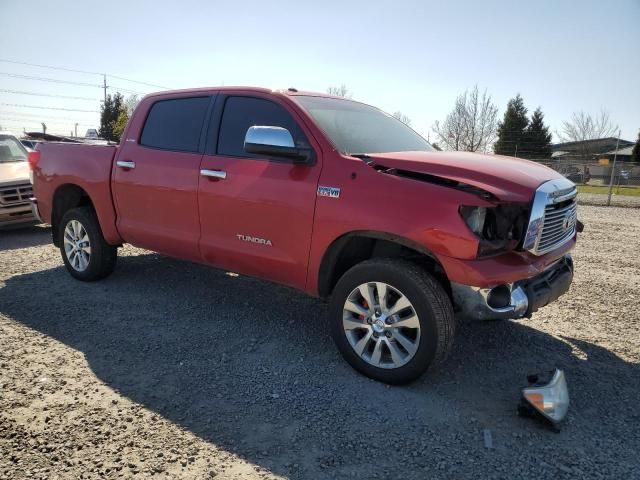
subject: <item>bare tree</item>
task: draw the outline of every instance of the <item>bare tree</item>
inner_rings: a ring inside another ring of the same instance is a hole
[[[477,85],[470,92],[466,91],[456,98],[454,109],[448,114],[443,123],[436,121],[432,129],[437,137],[436,142],[445,149],[454,150],[488,152],[496,137],[498,118],[497,119],[498,108],[493,104],[491,96],[487,94],[486,89],[481,95]]]
[[[410,126],[411,124],[411,119],[400,111],[397,111],[393,113],[393,117],[399,120],[405,124],[405,125]]]
[[[560,138],[561,142],[579,142],[579,152],[583,159],[589,159],[594,155],[593,146],[587,141],[614,136],[618,131],[618,125],[614,124],[606,110],[602,110],[596,115],[588,114],[582,111],[573,113],[570,120],[562,122],[561,131],[556,131],[556,135]]]
[[[135,94],[131,94],[125,101],[124,104],[127,114],[129,118],[132,116],[133,112],[139,103],[140,101],[139,96]]]
[[[352,98],[352,94],[348,89],[345,84],[341,84],[340,86],[331,86],[327,88],[327,93],[331,95],[347,98]]]

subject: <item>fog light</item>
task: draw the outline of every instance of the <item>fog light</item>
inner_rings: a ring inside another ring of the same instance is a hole
[[[509,286],[505,285],[501,285],[492,289],[489,293],[487,298],[487,302],[490,307],[495,308],[504,308],[509,306],[511,302],[511,290]]]
[[[565,376],[562,370],[556,369],[553,373],[551,380],[547,383],[540,381],[537,375],[529,376],[530,385],[522,390],[522,400],[517,411],[522,415],[531,416],[538,414],[543,418],[551,423],[554,428],[559,429],[558,424],[566,415],[569,405],[569,395]]]

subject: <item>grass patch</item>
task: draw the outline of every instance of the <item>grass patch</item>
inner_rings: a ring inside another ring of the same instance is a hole
[[[617,195],[632,196],[640,196],[640,186],[614,186],[612,192],[612,193]],[[581,185],[577,186],[579,193],[604,194],[604,195],[608,194],[609,188],[608,186],[601,186]]]

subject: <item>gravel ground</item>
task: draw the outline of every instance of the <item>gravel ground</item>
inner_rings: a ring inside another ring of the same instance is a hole
[[[326,331],[324,303],[286,288],[171,259],[130,247],[123,248],[116,273],[102,282],[87,284],[70,279],[43,226],[0,234],[0,478],[292,478],[416,478],[640,478],[640,409],[640,317],[638,313],[640,280],[640,209],[582,206],[579,214],[586,227],[575,253],[577,272],[571,292],[527,321],[461,324],[451,356],[441,369],[406,387],[389,387],[359,376],[339,357]],[[555,368],[565,369],[573,402],[560,434],[531,419],[518,418],[514,410],[527,373]],[[486,431],[491,435],[490,449],[484,441]]]
[[[640,196],[620,195],[615,194],[615,188],[611,198],[611,206],[627,207],[640,208]],[[608,195],[604,194],[582,193],[578,193],[578,203],[582,205],[602,206],[606,206]]]

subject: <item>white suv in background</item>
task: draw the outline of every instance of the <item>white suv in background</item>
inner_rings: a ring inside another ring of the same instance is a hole
[[[24,223],[32,223],[38,220],[32,212],[29,200],[32,196],[32,186],[30,180],[28,161],[29,154],[27,150],[15,136],[8,132],[0,132],[0,228],[9,225]]]

